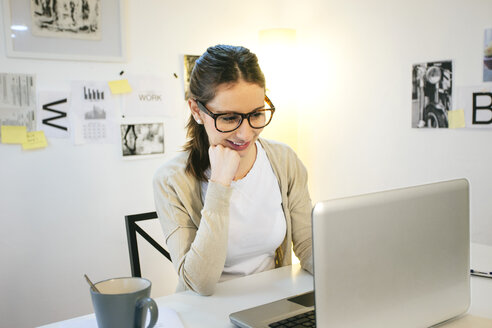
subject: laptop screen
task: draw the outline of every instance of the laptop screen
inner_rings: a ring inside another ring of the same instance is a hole
[[[320,202],[313,208],[313,243],[316,322],[318,327],[428,327],[466,312],[470,301],[469,262],[469,209],[468,182],[462,179]]]

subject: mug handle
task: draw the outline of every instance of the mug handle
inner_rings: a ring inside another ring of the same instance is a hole
[[[150,312],[150,320],[149,324],[146,328],[151,328],[155,326],[158,318],[158,308],[156,303],[151,297],[145,297],[138,300],[136,306],[136,312],[135,317],[136,323],[136,327],[144,327],[145,323],[144,319],[146,311],[147,307]]]

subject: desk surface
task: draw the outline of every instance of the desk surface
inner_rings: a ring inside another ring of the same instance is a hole
[[[230,313],[273,301],[290,296],[312,290],[313,282],[312,276],[297,265],[293,265],[219,283],[213,296],[204,297],[190,291],[173,294],[155,299],[159,307],[169,307],[177,312],[182,322],[184,327],[234,327],[230,322],[228,317]],[[471,276],[471,294],[472,301],[468,314],[459,319],[440,326],[447,328],[460,328],[468,327],[479,328],[492,327],[492,279]],[[478,270],[486,270],[492,268],[492,246],[472,244],[471,255],[471,268]],[[86,328],[97,327],[94,315],[89,315],[68,320],[44,326],[42,328]]]

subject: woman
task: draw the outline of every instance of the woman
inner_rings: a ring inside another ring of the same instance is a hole
[[[218,45],[210,48],[196,61],[190,80],[190,98],[188,102],[191,114],[187,127],[188,140],[182,153],[162,166],[156,173],[154,179],[154,192],[156,208],[162,225],[172,260],[179,276],[178,291],[191,289],[203,295],[212,295],[217,282],[233,277],[251,274],[291,264],[291,245],[305,270],[312,272],[311,225],[311,202],[307,188],[307,173],[305,168],[292,150],[288,146],[259,138],[261,131],[271,120],[275,109],[265,94],[265,80],[258,64],[256,55],[242,47]]]

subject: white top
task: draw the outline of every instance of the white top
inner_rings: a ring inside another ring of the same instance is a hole
[[[278,182],[265,152],[260,143],[256,141],[257,155],[254,165],[245,177],[240,180],[231,182],[232,193],[230,203],[230,217],[227,256],[223,272],[220,281],[226,280],[234,277],[247,275],[275,268],[275,251],[285,238],[286,230],[286,223],[281,204],[281,195]],[[204,201],[208,183],[204,182],[202,186],[202,197]]]

